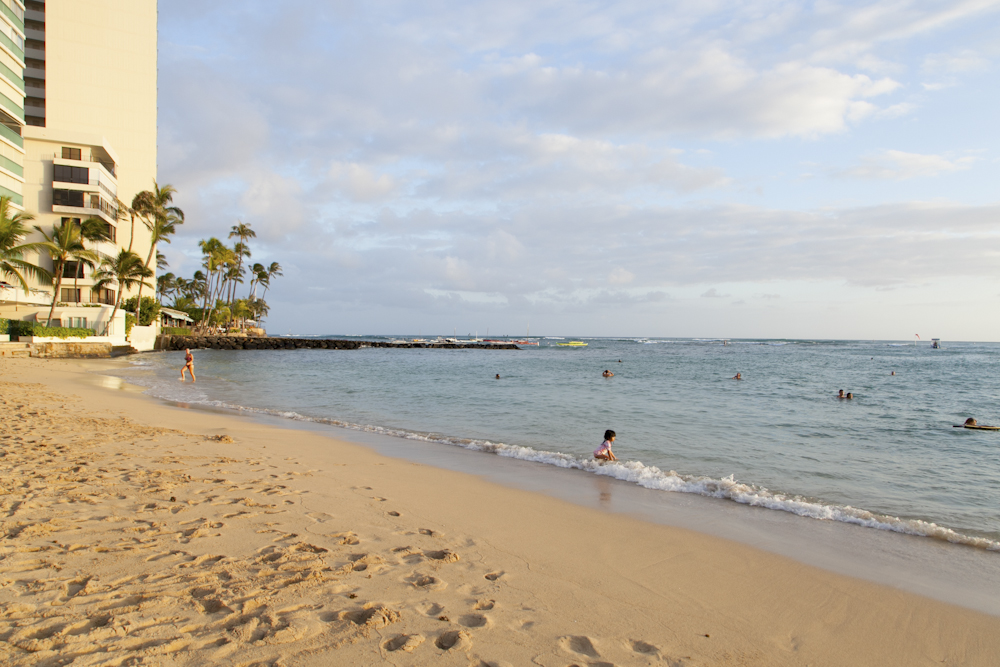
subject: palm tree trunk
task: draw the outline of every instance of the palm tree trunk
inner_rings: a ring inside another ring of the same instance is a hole
[[[136,324],[140,324],[141,304],[141,296],[143,285],[143,281],[140,281],[137,293],[136,316]],[[150,251],[145,264],[144,267],[148,269],[156,248],[155,244],[151,244]]]
[[[108,323],[105,328],[104,334],[105,336],[109,335],[109,328],[113,325],[114,319],[119,308],[122,300],[122,291],[119,286],[118,293],[111,317]]]
[[[135,224],[135,211],[130,211],[131,222],[130,239],[128,250],[130,253],[132,250],[134,238]]]
[[[51,322],[54,312],[60,291],[63,272],[64,261],[57,262],[55,267],[56,271],[56,282],[52,304],[48,316],[46,326],[51,326]]]

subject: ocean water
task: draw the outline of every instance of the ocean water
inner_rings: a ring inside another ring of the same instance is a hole
[[[520,351],[364,348],[359,350],[195,351],[197,384],[177,382],[183,351],[138,356],[119,375],[165,400],[255,412],[482,451],[484,467],[494,454],[605,475],[667,493],[694,493],[827,521],[839,521],[1000,551],[1000,433],[952,428],[972,415],[982,424],[1000,424],[1000,344],[950,343],[935,351],[927,344],[790,340],[782,341],[662,339],[584,339],[587,348],[558,347],[554,338]],[[606,429],[615,429],[618,463],[597,463],[591,458]],[[853,401],[836,399],[837,389],[853,392]],[[601,377],[606,368],[615,373],[613,378]]]

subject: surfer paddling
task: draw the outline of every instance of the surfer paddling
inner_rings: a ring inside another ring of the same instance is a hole
[[[594,451],[594,458],[598,460],[609,461],[616,461],[617,459],[611,449],[612,444],[616,438],[616,433],[612,430],[606,430],[604,436],[604,440],[598,449]]]
[[[602,375],[602,376],[606,378],[612,377],[615,375],[609,370],[605,370]]]

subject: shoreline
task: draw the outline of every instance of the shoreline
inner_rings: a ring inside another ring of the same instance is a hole
[[[737,542],[675,526],[665,526],[496,483],[484,477],[386,456],[338,437],[229,415],[167,406],[134,390],[109,392],[80,377],[109,363],[3,359],[3,383],[42,383],[44,388],[21,389],[55,405],[45,392],[79,396],[74,402],[93,414],[125,416],[123,442],[138,424],[171,443],[169,456],[160,445],[95,444],[101,456],[142,462],[145,478],[198,472],[184,457],[221,457],[225,476],[205,479],[203,492],[175,507],[163,486],[128,490],[129,482],[118,480],[125,499],[96,494],[93,507],[122,504],[120,515],[156,504],[156,550],[189,552],[194,558],[223,556],[203,569],[237,571],[276,553],[289,564],[309,552],[316,576],[251,595],[205,593],[216,601],[198,611],[188,585],[175,587],[173,613],[192,611],[187,634],[177,624],[154,631],[183,644],[167,664],[198,663],[226,649],[226,659],[258,659],[278,645],[304,651],[291,664],[325,664],[320,655],[371,665],[399,650],[414,664],[522,664],[532,659],[545,665],[598,660],[619,664],[850,664],[989,664],[1000,647],[1000,619],[877,584],[835,574]],[[238,629],[252,623],[247,606],[265,599],[274,620],[251,616],[273,631],[251,641],[240,640]],[[297,586],[296,597],[309,599],[309,611],[295,610],[283,628],[281,598]],[[29,557],[10,550],[11,537],[4,541],[3,578],[20,582],[36,576],[13,572],[8,563]],[[87,531],[72,538],[85,546],[59,556],[84,571]],[[233,485],[248,496],[232,503],[198,502],[197,496],[222,495]],[[283,499],[272,514],[254,515],[270,494]],[[250,482],[267,468],[284,488]],[[162,568],[156,560],[132,565],[150,576]],[[43,542],[20,531],[16,545],[36,547]],[[197,519],[198,550],[182,524]],[[68,573],[57,586],[63,598],[72,587]],[[82,609],[88,583],[71,598]],[[38,591],[21,595],[40,604],[45,595]],[[184,480],[175,480],[170,491],[180,498]],[[113,570],[118,557],[94,558]],[[8,417],[29,429],[35,418]],[[214,645],[206,638],[214,632],[227,642]],[[294,536],[277,542],[266,530]],[[446,622],[426,612],[440,607]],[[242,505],[241,513],[227,519],[233,505]],[[4,410],[11,413],[12,394],[7,393]],[[0,588],[5,599],[17,585]],[[27,628],[31,612],[17,621]],[[233,443],[203,438],[222,435]],[[7,618],[0,618],[8,642]]]

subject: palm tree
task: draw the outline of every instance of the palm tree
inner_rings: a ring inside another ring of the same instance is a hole
[[[115,305],[108,323],[108,327],[113,322],[122,301],[123,292],[144,284],[144,279],[154,276],[154,272],[145,265],[136,253],[123,249],[114,257],[105,258],[95,276],[97,280],[95,287],[99,289],[111,284],[116,284],[118,288]],[[108,330],[106,326],[104,336]]]
[[[56,283],[54,289],[53,298],[46,325],[51,327],[51,322],[58,299],[65,266],[70,259],[81,261],[99,262],[102,258],[95,252],[87,249],[84,244],[80,226],[68,219],[53,226],[51,236],[40,227],[34,226],[37,231],[43,235],[46,241],[38,242],[38,247],[49,255],[53,262]]]
[[[242,221],[238,221],[237,225],[233,226],[228,236],[230,238],[238,238],[239,242],[233,247],[238,259],[237,268],[237,274],[242,278],[243,271],[242,266],[243,256],[249,258],[251,254],[247,243],[249,239],[256,238],[256,234],[249,224],[242,223]],[[233,292],[230,298],[231,302],[235,297],[235,281],[233,287]]]
[[[212,309],[215,309],[213,297],[217,291],[221,293],[220,287],[223,283],[221,276],[222,271],[232,258],[232,251],[216,238],[212,237],[207,240],[200,241],[199,246],[202,250],[204,256],[203,265],[207,272],[205,282],[202,321],[204,326],[209,326],[211,312],[209,308],[209,302],[213,303]],[[218,273],[219,281],[215,280]]]
[[[80,233],[83,241],[87,241],[95,243],[103,241],[110,241],[111,237],[108,225],[101,219],[92,217],[83,221],[80,226]],[[76,294],[79,303],[79,293],[78,280],[82,273],[81,266],[86,266],[93,270],[98,265],[89,258],[74,253],[72,258],[76,263],[74,271],[74,294]]]
[[[41,250],[40,243],[21,244],[22,239],[29,233],[24,224],[35,217],[29,213],[19,212],[11,214],[9,197],[0,195],[0,277],[10,277],[18,282],[26,295],[30,292],[25,275],[36,279],[44,283],[51,284],[52,276],[47,270],[23,259],[24,253]]]
[[[156,293],[161,303],[172,295],[175,294],[178,288],[178,278],[171,272],[162,274],[156,278]]]
[[[283,276],[282,268],[278,262],[273,262],[267,267],[266,274],[266,281],[262,281],[264,285],[264,291],[260,298],[263,299],[266,295],[267,289],[269,289],[270,281],[273,277],[278,277]]]
[[[251,268],[252,277],[250,284],[251,289],[248,298],[252,299],[256,297],[256,289],[262,274],[266,279],[266,269],[262,263],[255,263]]]
[[[119,202],[119,212],[127,212],[131,220],[130,227],[130,238],[128,250],[131,252],[133,247],[135,232],[135,226],[136,216],[144,220],[149,217],[153,207],[152,201],[154,194],[149,191],[139,191],[133,198],[131,206],[125,206],[123,202]]]
[[[184,213],[180,208],[169,205],[176,190],[171,185],[159,186],[154,182],[154,190],[148,194],[152,196],[144,203],[147,215],[143,217],[143,221],[151,235],[150,249],[144,266],[149,268],[157,248],[158,242],[170,243],[170,238],[176,231],[176,226],[184,223]],[[137,297],[137,315],[141,305],[142,283],[140,281]]]

